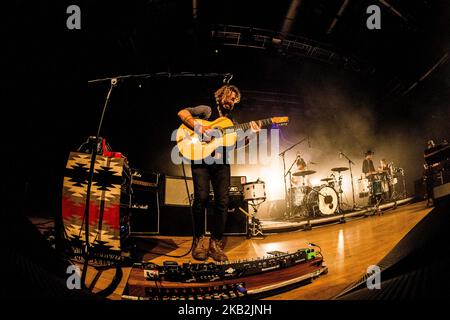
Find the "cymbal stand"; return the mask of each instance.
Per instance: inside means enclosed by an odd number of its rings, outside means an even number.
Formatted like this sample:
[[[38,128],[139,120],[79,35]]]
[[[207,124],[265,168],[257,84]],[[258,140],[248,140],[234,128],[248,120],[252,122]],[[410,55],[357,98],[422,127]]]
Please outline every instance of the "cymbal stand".
[[[407,195],[406,184],[406,182],[404,174],[404,170],[401,168],[400,170],[402,178],[403,188],[403,199],[406,199]]]
[[[396,189],[396,187],[394,183],[392,182],[393,178],[391,178],[389,182],[390,187],[391,185],[392,191],[390,197],[391,202],[392,200],[397,201],[395,200],[399,199],[399,195]],[[396,176],[397,180],[399,179]]]
[[[301,143],[307,140],[308,138],[307,136],[280,153],[278,155],[282,157],[283,163],[283,177],[284,181],[285,197],[285,218],[290,218],[290,217],[292,213],[292,200],[290,196],[288,196],[287,184],[286,179],[287,175],[291,176],[291,172],[290,172],[293,166],[297,159],[297,156],[295,161],[291,166],[288,172],[286,172],[285,156],[286,152],[290,150]]]
[[[342,206],[341,208],[342,202],[342,197],[343,193],[342,184],[342,177],[341,172],[338,172],[338,183],[339,189],[337,190],[338,194],[338,205],[337,212],[339,213],[343,213]]]
[[[340,156],[341,155],[347,159],[348,161],[350,173],[351,183],[352,190],[353,208],[352,208],[353,210],[357,208],[355,200],[354,182],[353,179],[352,168],[352,164],[355,165],[355,163],[346,155],[342,152],[340,152]]]

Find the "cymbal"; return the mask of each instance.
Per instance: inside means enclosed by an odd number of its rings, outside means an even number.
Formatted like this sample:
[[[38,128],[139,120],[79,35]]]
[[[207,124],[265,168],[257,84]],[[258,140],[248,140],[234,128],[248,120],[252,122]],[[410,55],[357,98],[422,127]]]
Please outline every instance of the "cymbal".
[[[331,181],[334,179],[332,178],[324,178],[319,181],[327,181],[325,182]]]
[[[337,168],[332,168],[331,171],[340,172],[348,170],[348,168],[346,167],[335,167]]]
[[[310,175],[316,173],[316,171],[312,170],[305,170],[303,171],[298,171],[293,173],[293,176],[303,176]]]

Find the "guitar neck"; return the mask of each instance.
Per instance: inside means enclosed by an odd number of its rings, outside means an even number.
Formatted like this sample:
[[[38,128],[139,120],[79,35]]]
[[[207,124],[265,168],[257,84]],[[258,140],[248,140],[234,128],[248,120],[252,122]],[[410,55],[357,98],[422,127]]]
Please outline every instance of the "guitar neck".
[[[250,122],[245,123],[239,124],[236,125],[224,128],[222,129],[227,130],[233,130],[235,131],[239,129],[245,131],[251,128]],[[265,127],[271,125],[273,122],[271,118],[266,118],[268,119],[259,120],[254,122],[261,122],[261,127]]]

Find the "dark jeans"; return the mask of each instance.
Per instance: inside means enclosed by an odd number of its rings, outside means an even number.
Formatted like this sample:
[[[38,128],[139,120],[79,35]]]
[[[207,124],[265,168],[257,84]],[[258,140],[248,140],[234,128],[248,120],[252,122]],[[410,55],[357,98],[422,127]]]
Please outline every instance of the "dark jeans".
[[[194,217],[194,233],[197,237],[205,234],[205,209],[208,203],[210,187],[210,180],[212,185],[214,194],[214,203],[213,214],[211,224],[211,235],[213,239],[221,240],[223,235],[227,217],[229,198],[230,176],[230,164],[192,164],[192,172],[194,187],[193,213]]]

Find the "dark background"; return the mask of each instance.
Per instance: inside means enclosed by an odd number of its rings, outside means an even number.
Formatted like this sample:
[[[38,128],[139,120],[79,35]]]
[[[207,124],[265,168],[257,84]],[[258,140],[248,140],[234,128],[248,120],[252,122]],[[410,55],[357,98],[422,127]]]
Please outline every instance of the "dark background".
[[[364,150],[375,150],[375,160],[385,157],[406,170],[409,190],[412,194],[412,182],[422,175],[423,151],[428,138],[438,142],[449,138],[450,62],[443,63],[409,92],[408,89],[449,51],[449,32],[450,10],[448,1],[389,0],[404,18],[397,16],[377,1],[351,1],[331,33],[327,31],[343,0],[303,0],[290,33],[317,41],[347,59],[331,64],[271,48],[266,50],[225,46],[210,36],[213,24],[228,24],[279,31],[291,1],[278,1],[265,4],[255,1],[199,1],[198,20],[193,20],[191,1],[138,1],[117,2],[103,1],[16,1],[5,9],[1,19],[8,26],[2,30],[2,70],[7,71],[4,80],[4,168],[6,175],[1,187],[11,208],[33,215],[53,216],[60,213],[60,200],[64,168],[69,152],[77,148],[90,135],[95,134],[109,83],[88,84],[87,80],[121,75],[165,72],[234,73],[233,83],[243,91],[238,118],[243,121],[277,115],[289,115],[292,121],[283,131],[280,147],[285,148],[309,134],[313,148],[299,147],[308,159],[319,162],[323,169],[341,163],[337,156],[342,150],[356,162],[358,174]],[[177,78],[162,77],[149,79],[135,78],[122,81],[114,90],[101,133],[115,150],[125,154],[133,167],[170,174],[181,174],[180,168],[170,163],[171,133],[179,124],[176,114],[181,107],[212,103],[212,92],[222,84],[222,79],[213,77]],[[372,4],[380,5],[382,15],[381,30],[367,30],[365,9]],[[66,9],[71,3],[81,6],[81,30],[68,30]]]

